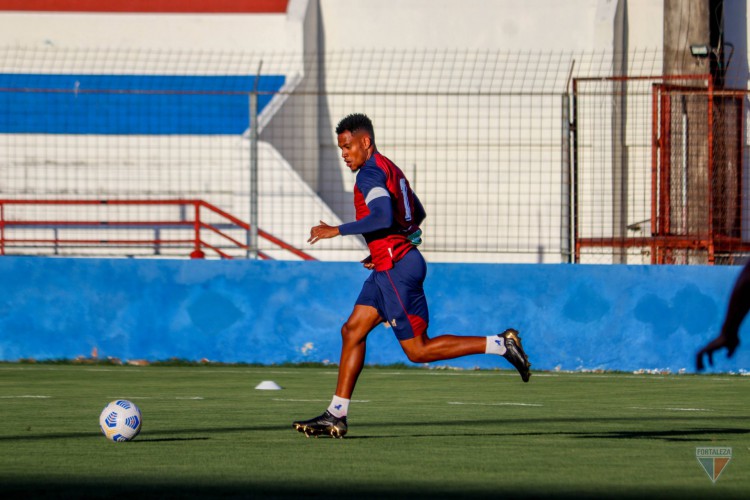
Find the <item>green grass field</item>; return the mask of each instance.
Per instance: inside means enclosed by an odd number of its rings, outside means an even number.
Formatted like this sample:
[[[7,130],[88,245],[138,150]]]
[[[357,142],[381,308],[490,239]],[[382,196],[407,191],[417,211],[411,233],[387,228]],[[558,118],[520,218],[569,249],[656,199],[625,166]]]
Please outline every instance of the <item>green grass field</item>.
[[[344,440],[306,438],[290,428],[293,419],[313,417],[326,408],[335,384],[336,368],[212,366],[194,367],[0,364],[0,485],[3,497],[107,497],[130,495],[155,498],[197,496],[279,498],[317,497],[322,498],[507,498],[545,496],[549,498],[733,498],[747,497],[750,489],[750,377],[720,376],[536,373],[526,385],[514,372],[365,368],[349,412],[349,433]],[[117,398],[131,399],[143,410],[143,429],[136,440],[129,443],[110,443],[99,433],[98,415],[107,402]],[[695,457],[698,446],[732,447],[732,459],[714,484]],[[285,388],[277,392],[253,389],[262,380],[273,380]]]

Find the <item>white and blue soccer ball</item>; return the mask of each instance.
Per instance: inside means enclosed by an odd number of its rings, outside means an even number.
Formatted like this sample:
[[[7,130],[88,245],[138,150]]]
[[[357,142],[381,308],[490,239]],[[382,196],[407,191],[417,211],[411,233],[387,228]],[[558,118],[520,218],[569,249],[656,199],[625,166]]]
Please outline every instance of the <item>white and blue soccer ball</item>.
[[[139,434],[142,423],[142,417],[140,409],[133,403],[127,400],[116,400],[109,403],[102,411],[99,418],[101,431],[107,439],[116,442],[120,442],[129,441],[133,439]]]

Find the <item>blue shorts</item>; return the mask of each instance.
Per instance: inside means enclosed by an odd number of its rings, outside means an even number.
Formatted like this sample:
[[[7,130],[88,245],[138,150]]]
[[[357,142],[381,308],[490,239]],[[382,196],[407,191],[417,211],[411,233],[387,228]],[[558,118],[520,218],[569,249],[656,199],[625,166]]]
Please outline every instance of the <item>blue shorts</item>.
[[[373,271],[364,283],[361,291],[356,301],[356,305],[365,305],[374,307],[384,321],[388,323],[399,340],[407,340],[421,335],[426,331],[429,320],[429,316],[426,298],[424,292],[423,285],[426,274],[426,264],[420,252],[415,248],[407,253],[402,259],[395,263],[392,269],[384,271]]]

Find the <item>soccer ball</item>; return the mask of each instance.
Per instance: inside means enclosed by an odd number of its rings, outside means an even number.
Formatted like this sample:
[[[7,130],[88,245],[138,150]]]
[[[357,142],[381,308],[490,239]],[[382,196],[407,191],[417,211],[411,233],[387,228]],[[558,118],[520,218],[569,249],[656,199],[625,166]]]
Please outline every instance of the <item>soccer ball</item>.
[[[117,400],[109,403],[102,411],[99,419],[101,431],[107,439],[116,442],[120,442],[129,441],[135,438],[140,432],[142,421],[142,417],[140,409],[133,403],[127,400]]]

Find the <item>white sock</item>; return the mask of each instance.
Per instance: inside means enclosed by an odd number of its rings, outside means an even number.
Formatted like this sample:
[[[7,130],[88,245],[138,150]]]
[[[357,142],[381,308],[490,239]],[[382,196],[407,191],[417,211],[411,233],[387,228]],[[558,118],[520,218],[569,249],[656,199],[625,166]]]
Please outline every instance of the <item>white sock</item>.
[[[350,400],[343,398],[334,395],[328,409],[329,412],[336,417],[339,418],[345,417],[348,413],[348,408]]]
[[[498,335],[494,335],[486,337],[486,348],[485,353],[490,354],[504,355],[507,350],[505,346],[504,339]]]

